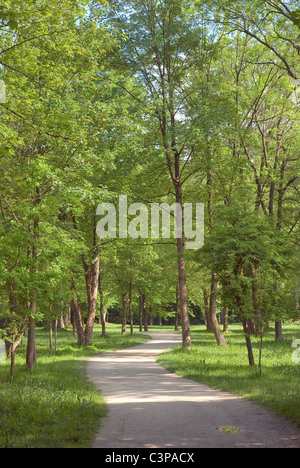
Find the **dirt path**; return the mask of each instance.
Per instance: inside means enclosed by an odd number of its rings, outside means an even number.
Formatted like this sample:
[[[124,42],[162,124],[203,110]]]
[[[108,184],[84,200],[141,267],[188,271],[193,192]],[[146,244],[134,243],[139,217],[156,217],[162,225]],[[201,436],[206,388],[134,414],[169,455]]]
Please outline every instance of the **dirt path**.
[[[300,448],[300,431],[296,425],[274,415],[260,406],[228,393],[216,391],[204,385],[173,375],[156,363],[157,356],[165,350],[179,344],[182,337],[170,332],[150,333],[152,340],[142,345],[130,349],[99,355],[89,360],[87,372],[90,379],[106,398],[110,415],[104,420],[94,443],[94,448],[223,448],[260,448]],[[220,432],[219,427],[236,426],[240,432],[232,434]]]

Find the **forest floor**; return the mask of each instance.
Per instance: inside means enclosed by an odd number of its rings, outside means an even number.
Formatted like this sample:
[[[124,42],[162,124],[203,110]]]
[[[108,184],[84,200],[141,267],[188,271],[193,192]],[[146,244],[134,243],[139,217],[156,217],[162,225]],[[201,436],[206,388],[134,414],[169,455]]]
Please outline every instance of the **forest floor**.
[[[102,420],[102,425],[94,442],[93,448],[224,448],[300,448],[300,429],[296,424],[255,403],[227,392],[215,390],[206,385],[172,374],[156,362],[160,354],[180,344],[181,336],[172,332],[165,331],[161,332],[150,332],[151,340],[133,348],[106,353],[92,357],[88,362],[87,371],[88,377],[105,398],[108,406],[108,416]]]

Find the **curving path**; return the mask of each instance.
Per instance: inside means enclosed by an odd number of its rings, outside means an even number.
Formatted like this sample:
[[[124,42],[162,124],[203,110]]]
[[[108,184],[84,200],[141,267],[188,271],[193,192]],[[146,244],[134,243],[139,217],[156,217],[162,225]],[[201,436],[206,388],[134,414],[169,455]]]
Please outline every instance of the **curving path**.
[[[157,356],[167,349],[179,345],[182,337],[171,332],[150,333],[152,340],[136,347],[95,356],[89,360],[87,371],[89,378],[104,396],[108,404],[109,414],[102,422],[102,426],[95,440],[93,448],[246,448],[300,448],[300,431],[297,426],[282,418],[278,418],[272,413],[260,406],[230,394],[214,390],[204,385],[182,378],[170,373],[156,363]],[[239,432],[234,434],[226,434],[217,429],[223,426],[234,426],[239,428]]]

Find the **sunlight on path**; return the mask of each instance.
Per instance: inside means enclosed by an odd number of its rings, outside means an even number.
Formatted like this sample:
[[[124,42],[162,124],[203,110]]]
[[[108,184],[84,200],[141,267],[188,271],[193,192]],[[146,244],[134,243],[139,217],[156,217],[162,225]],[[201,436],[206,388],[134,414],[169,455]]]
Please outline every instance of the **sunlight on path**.
[[[102,426],[95,440],[94,448],[116,448],[131,447],[168,448],[253,447],[300,447],[300,431],[296,426],[282,418],[278,418],[263,408],[248,401],[225,392],[220,392],[198,383],[173,375],[155,362],[159,354],[181,343],[181,336],[171,332],[155,332],[150,334],[153,340],[134,348],[103,354],[90,359],[87,372],[90,379],[106,398],[109,411],[108,417],[102,421]],[[219,427],[238,427],[238,431],[220,431]]]

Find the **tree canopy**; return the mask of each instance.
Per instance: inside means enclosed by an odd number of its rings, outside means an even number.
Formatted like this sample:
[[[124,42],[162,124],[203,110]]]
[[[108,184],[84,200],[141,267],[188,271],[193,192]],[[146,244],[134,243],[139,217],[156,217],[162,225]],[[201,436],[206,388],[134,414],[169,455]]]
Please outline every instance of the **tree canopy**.
[[[123,308],[123,331],[129,309],[131,322],[140,320],[142,307],[149,315],[180,315],[184,347],[191,347],[190,322],[193,307],[200,307],[207,326],[214,331],[218,344],[227,345],[216,315],[227,308],[243,322],[249,359],[252,365],[250,333],[262,334],[269,321],[276,321],[276,339],[282,339],[280,322],[299,318],[299,201],[299,101],[300,73],[299,48],[300,6],[298,1],[238,0],[88,1],[5,0],[0,6],[0,78],[6,85],[6,100],[0,104],[0,245],[1,265],[0,278],[1,328],[9,349],[13,353],[28,328],[27,367],[32,369],[36,358],[34,339],[35,326],[65,316],[71,309],[80,345],[91,345],[95,320],[100,319],[105,326],[105,311],[117,305]],[[118,205],[120,195],[127,195],[129,204],[143,203],[151,213],[151,204],[203,204],[205,209],[205,245],[202,249],[187,250],[185,235],[168,239],[147,237],[100,239],[97,234],[97,208],[101,202]]]

